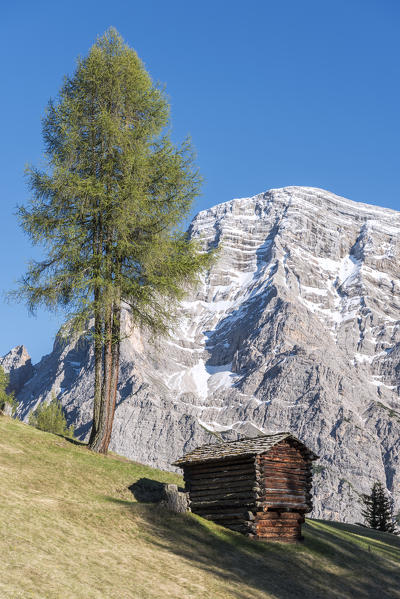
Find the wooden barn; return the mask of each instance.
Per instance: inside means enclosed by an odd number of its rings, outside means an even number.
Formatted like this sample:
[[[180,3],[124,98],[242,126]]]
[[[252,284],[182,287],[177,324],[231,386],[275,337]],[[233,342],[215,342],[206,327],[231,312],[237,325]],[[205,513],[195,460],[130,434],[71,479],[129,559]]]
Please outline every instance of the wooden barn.
[[[229,442],[201,446],[176,461],[174,465],[183,469],[186,490],[189,494],[191,511],[219,524],[259,540],[293,542],[302,540],[301,525],[304,521],[304,515],[312,510],[312,462],[319,458],[292,434],[286,432],[255,437]]]

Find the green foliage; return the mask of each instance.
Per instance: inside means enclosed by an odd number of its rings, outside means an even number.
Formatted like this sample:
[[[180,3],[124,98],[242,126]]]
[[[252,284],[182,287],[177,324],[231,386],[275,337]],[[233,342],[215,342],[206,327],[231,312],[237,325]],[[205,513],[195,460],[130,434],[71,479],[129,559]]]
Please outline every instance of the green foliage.
[[[31,166],[27,172],[33,196],[28,207],[19,207],[20,224],[35,244],[42,244],[48,252],[45,260],[31,262],[16,294],[33,312],[40,305],[53,309],[63,306],[80,329],[97,309],[102,315],[102,325],[96,333],[103,339],[108,336],[105,325],[107,307],[122,300],[130,305],[134,324],[144,326],[155,332],[166,333],[178,301],[209,261],[198,245],[177,229],[177,224],[188,216],[193,200],[199,193],[200,178],[193,161],[193,153],[188,139],[179,147],[172,144],[165,130],[168,121],[169,107],[164,94],[152,81],[135,51],[129,48],[114,29],[109,29],[94,45],[86,58],[78,60],[75,73],[66,79],[57,101],[50,101],[42,125],[49,169],[43,172]]]
[[[2,366],[0,366],[0,413],[5,411],[6,405],[9,405],[11,409],[11,414],[15,416],[16,409],[18,404],[14,397],[14,393],[7,393],[7,388],[9,384],[9,376],[4,370]]]
[[[71,437],[73,437],[74,431],[74,426],[67,427],[67,423],[63,408],[61,403],[54,394],[49,404],[43,403],[29,416],[29,424],[43,431],[59,434]]]
[[[365,521],[369,527],[378,530],[397,534],[397,528],[393,511],[393,500],[386,495],[383,485],[379,482],[375,482],[369,495],[363,494],[361,497],[364,504],[365,508],[362,512]]]

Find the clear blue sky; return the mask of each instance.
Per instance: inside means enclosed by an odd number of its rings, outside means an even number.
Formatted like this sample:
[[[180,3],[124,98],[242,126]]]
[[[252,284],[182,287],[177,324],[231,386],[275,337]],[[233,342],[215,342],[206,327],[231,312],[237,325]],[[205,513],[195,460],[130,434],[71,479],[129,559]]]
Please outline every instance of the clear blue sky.
[[[140,56],[154,79],[165,83],[172,107],[172,130],[175,141],[190,134],[198,154],[198,163],[206,181],[195,211],[235,197],[250,196],[275,186],[302,185],[321,187],[354,200],[400,209],[399,179],[400,111],[400,3],[396,0],[241,0],[192,2],[187,0],[121,0],[17,1],[5,0],[2,4],[1,54],[2,58],[0,106],[1,116],[1,290],[8,290],[24,271],[27,259],[39,255],[19,229],[14,214],[16,204],[24,203],[28,196],[23,174],[25,163],[39,164],[42,159],[41,118],[48,99],[58,93],[64,74],[73,73],[76,56],[85,55],[97,36],[113,25]],[[62,319],[43,312],[36,318],[29,317],[25,307],[0,303],[0,356],[17,344],[25,343],[35,362],[51,349],[56,331]]]

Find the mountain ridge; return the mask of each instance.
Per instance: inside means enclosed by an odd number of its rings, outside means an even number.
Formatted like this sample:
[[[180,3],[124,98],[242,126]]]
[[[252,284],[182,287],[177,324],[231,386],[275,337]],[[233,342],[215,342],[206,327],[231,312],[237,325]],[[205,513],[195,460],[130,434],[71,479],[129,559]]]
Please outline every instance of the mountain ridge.
[[[197,216],[210,211],[219,206],[223,206],[238,201],[247,200],[251,200],[254,198],[265,196],[265,194],[283,191],[292,192],[297,190],[319,194],[321,194],[326,198],[333,202],[344,205],[348,205],[371,213],[375,212],[379,213],[384,212],[390,213],[393,215],[398,215],[399,211],[391,208],[380,206],[359,201],[351,200],[350,198],[344,197],[319,187],[307,186],[292,185],[279,188],[271,188],[264,192],[261,192],[252,196],[246,196],[234,198],[217,204],[209,208],[199,211],[196,216]]]

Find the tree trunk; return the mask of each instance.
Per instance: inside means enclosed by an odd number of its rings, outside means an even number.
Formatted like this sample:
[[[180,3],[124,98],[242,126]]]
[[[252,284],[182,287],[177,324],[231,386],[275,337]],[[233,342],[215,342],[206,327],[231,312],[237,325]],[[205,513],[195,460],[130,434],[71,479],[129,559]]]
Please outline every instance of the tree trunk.
[[[96,199],[96,206],[97,210],[93,220],[93,257],[95,261],[95,274],[97,281],[94,290],[94,358],[95,363],[93,421],[91,433],[88,446],[92,447],[99,432],[100,426],[100,422],[102,391],[103,355],[104,342],[103,331],[103,311],[101,305],[101,288],[99,283],[100,279],[100,265],[103,248],[102,216],[99,210],[99,203]],[[97,169],[97,159],[96,152],[93,151],[92,159],[93,163],[92,168],[92,173],[95,177]],[[92,148],[95,148],[95,134],[92,130]]]
[[[100,428],[100,419],[102,390],[102,375],[103,355],[102,328],[101,311],[99,306],[100,298],[100,291],[97,287],[95,291],[95,304],[94,345],[95,376],[94,389],[94,398],[93,421],[91,433],[89,441],[89,446],[92,447]]]
[[[119,375],[120,349],[120,327],[121,305],[119,299],[114,305],[113,312],[112,335],[112,368],[110,390],[108,409],[107,430],[105,440],[105,448],[107,452],[111,437],[115,412],[116,404]]]
[[[91,450],[101,453],[107,453],[106,437],[109,418],[109,401],[111,389],[112,369],[112,317],[113,311],[111,305],[106,307],[105,314],[104,339],[103,364],[103,376],[98,413],[98,424],[97,429],[91,436],[91,441],[89,445]],[[93,426],[97,426],[96,421]]]
[[[106,310],[105,343],[103,361],[103,379],[99,404],[95,408],[97,411],[93,426],[92,433],[89,445],[92,450],[97,452],[106,454],[110,443],[115,412],[119,374],[120,350],[120,337],[121,303],[119,296],[111,308]],[[100,375],[95,371],[95,378]]]

